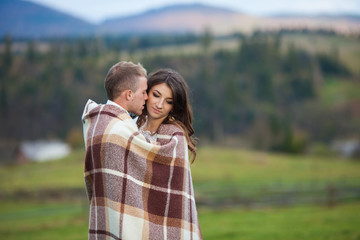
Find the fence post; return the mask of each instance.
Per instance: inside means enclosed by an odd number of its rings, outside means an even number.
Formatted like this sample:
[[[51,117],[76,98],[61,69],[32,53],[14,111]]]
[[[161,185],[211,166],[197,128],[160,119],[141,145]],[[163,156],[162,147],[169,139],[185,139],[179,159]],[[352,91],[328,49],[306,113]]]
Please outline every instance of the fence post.
[[[331,208],[335,206],[335,192],[336,190],[333,184],[331,183],[330,182],[327,186],[327,205],[330,209]]]

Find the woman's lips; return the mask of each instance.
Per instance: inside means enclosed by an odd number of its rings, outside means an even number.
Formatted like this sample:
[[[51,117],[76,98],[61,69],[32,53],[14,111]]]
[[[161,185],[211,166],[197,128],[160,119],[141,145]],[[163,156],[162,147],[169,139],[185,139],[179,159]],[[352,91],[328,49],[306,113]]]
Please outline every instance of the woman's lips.
[[[155,113],[160,114],[161,112],[161,111],[155,108],[152,108]]]

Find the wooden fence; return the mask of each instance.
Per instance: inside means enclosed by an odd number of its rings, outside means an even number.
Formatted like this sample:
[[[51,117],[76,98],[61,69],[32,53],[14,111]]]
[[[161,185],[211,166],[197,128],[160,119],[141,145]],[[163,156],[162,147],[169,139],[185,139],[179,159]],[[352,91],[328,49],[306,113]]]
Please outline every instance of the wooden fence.
[[[332,207],[341,202],[358,201],[360,200],[360,187],[358,184],[336,183],[338,184],[328,183],[324,185],[311,184],[306,186],[300,186],[302,185],[287,187],[282,185],[256,188],[246,187],[222,186],[215,187],[213,188],[209,187],[206,189],[195,191],[198,206],[207,206],[213,208],[236,207],[254,208],[272,206],[289,206],[303,204],[320,204]]]
[[[216,186],[209,184],[205,185],[195,185],[195,193],[196,201],[198,206],[206,206],[212,208],[242,207],[249,208],[256,208],[272,206],[282,207],[303,204],[319,204],[331,207],[343,202],[360,201],[360,183],[353,183],[343,182],[320,184],[313,182],[305,185],[298,184],[286,185],[281,183],[262,187],[246,186],[242,186],[238,184],[220,184]],[[44,189],[33,191],[17,191],[9,194],[0,191],[0,200],[8,200],[21,199],[34,200],[75,201],[83,201],[86,206],[88,202],[84,186],[84,188],[56,189]]]

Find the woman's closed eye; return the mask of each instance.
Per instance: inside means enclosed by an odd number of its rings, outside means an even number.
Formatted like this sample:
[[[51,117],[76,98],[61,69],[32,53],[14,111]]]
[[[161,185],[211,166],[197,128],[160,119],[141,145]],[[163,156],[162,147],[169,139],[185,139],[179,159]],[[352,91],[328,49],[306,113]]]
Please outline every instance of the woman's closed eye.
[[[169,97],[163,97],[163,94],[156,90],[153,90],[155,91],[151,91],[153,92],[151,93],[154,98],[162,98],[164,102],[165,102],[170,105],[174,104],[173,103],[173,99],[171,97],[167,98]]]

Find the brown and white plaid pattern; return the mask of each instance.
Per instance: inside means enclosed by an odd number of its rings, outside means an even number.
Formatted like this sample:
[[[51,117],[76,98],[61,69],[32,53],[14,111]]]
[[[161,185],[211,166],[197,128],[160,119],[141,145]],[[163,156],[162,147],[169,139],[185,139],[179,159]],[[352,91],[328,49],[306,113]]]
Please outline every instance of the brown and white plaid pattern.
[[[161,125],[158,136],[158,145],[150,144],[138,131],[136,125],[127,112],[116,106],[110,105],[99,105],[90,100],[86,104],[82,118],[86,148],[85,167],[85,183],[90,202],[89,239],[152,239],[156,240],[163,239],[202,239],[195,202],[186,140],[181,129],[173,125]]]

